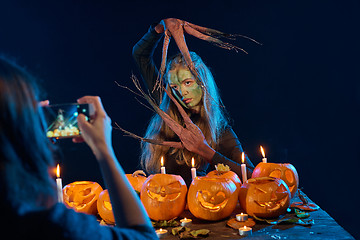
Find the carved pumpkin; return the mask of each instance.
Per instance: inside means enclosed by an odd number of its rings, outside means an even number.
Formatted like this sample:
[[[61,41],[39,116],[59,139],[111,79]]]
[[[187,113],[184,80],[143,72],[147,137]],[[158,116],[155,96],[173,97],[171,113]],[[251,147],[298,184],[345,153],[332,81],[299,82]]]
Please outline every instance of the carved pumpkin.
[[[299,179],[298,174],[294,166],[291,164],[285,163],[287,164],[268,163],[264,163],[260,162],[256,167],[253,172],[252,176],[253,178],[260,177],[273,177],[282,179],[288,186],[291,193],[291,198],[292,196],[293,198],[297,191],[299,184]]]
[[[217,169],[208,173],[206,176],[211,177],[219,177],[228,179],[232,180],[235,184],[237,188],[240,188],[242,183],[240,179],[236,173],[230,170],[229,166],[221,164],[218,164],[214,167]]]
[[[143,183],[147,180],[146,175],[143,170],[138,170],[131,174],[126,174],[126,176],[130,183],[134,189],[136,191],[140,193]]]
[[[280,179],[272,177],[262,177],[258,178],[252,178],[246,181],[241,187],[239,193],[239,199],[241,206],[250,216],[254,216],[262,218],[275,218],[285,213],[290,204],[290,200],[291,196],[290,191],[288,187],[284,181]]]
[[[186,199],[187,187],[182,177],[178,175],[164,174],[156,174],[154,175],[150,175],[145,182],[141,190],[141,200],[150,218],[156,221],[161,220],[169,220],[179,216],[183,212],[186,203]]]
[[[97,213],[97,202],[99,195],[103,190],[101,186],[98,183],[89,181],[77,181],[67,185],[63,188],[63,192],[64,204],[69,208],[71,208],[78,212],[96,215]]]
[[[111,203],[110,200],[109,194],[107,189],[100,193],[97,203],[97,209],[100,216],[107,224],[115,224],[115,221]]]
[[[187,196],[189,210],[195,217],[206,220],[210,220],[214,221],[223,219],[229,216],[234,210],[236,206],[238,198],[238,190],[235,184],[232,180],[224,178],[215,177],[215,178],[206,176],[204,177],[198,177],[193,180],[189,188],[188,197]]]

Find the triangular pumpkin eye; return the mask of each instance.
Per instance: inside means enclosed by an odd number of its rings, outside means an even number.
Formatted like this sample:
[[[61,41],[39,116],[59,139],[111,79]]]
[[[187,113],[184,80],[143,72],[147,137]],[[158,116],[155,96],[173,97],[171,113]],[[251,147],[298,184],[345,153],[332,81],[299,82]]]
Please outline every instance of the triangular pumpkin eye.
[[[160,193],[161,189],[161,187],[157,185],[158,186],[153,185],[149,185],[146,187],[148,191],[158,194]]]
[[[165,185],[165,190],[167,194],[170,194],[179,193],[181,189],[181,185],[180,182],[176,181],[176,182],[171,183],[166,186]]]
[[[281,178],[282,173],[281,170],[277,169],[275,169],[275,170],[271,172],[269,176],[271,177],[280,178]]]

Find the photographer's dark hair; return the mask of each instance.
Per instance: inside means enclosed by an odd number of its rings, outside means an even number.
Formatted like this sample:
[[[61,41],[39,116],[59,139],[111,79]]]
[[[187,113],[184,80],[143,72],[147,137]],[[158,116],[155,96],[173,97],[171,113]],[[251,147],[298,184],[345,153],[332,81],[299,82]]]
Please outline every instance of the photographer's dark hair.
[[[31,209],[44,207],[53,205],[56,201],[55,194],[55,185],[51,175],[54,167],[51,143],[46,137],[45,131],[46,127],[42,111],[38,101],[38,89],[34,79],[27,71],[8,60],[0,56],[0,194],[0,211],[14,211],[18,214]]]

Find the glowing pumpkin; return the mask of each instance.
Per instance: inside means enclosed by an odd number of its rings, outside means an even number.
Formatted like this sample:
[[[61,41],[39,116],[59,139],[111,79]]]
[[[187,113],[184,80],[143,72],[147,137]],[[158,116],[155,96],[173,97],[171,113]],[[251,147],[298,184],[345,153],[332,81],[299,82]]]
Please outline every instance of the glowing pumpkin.
[[[97,203],[97,209],[100,216],[107,224],[115,224],[115,221],[111,203],[110,200],[109,194],[107,189],[100,193]]]
[[[179,216],[183,212],[186,203],[186,199],[187,187],[182,177],[178,175],[164,174],[156,174],[154,175],[150,175],[144,183],[141,192],[141,200],[150,218],[156,221],[161,220],[169,220]]]
[[[239,193],[239,199],[241,206],[250,216],[254,216],[262,218],[275,218],[285,213],[290,204],[290,200],[291,196],[290,191],[288,187],[284,181],[280,179],[272,177],[263,177],[259,178],[252,178],[246,181],[241,187]]]
[[[206,176],[211,177],[219,177],[228,179],[232,180],[235,184],[237,188],[241,187],[241,181],[237,174],[235,172],[231,171],[229,166],[221,164],[218,164],[214,167],[217,169],[208,173]]]
[[[146,180],[146,175],[143,170],[138,170],[131,174],[126,174],[126,176],[130,183],[134,189],[136,191],[140,193],[142,186]]]
[[[196,217],[201,219],[214,221],[223,219],[229,216],[234,210],[236,206],[238,199],[238,190],[235,184],[232,180],[224,178],[214,177],[210,177],[207,176],[203,177],[198,177],[193,180],[190,186],[187,199],[190,212]]]
[[[69,208],[71,208],[78,212],[96,215],[97,213],[97,202],[99,195],[103,190],[101,186],[98,183],[89,181],[77,181],[64,186],[63,191],[64,204]]]
[[[291,164],[285,163],[287,164],[268,163],[264,163],[260,162],[256,167],[253,172],[252,176],[253,178],[260,177],[273,177],[282,179],[287,185],[288,186],[291,193],[291,198],[292,196],[293,198],[297,191],[299,184],[299,179],[298,174],[294,166]]]

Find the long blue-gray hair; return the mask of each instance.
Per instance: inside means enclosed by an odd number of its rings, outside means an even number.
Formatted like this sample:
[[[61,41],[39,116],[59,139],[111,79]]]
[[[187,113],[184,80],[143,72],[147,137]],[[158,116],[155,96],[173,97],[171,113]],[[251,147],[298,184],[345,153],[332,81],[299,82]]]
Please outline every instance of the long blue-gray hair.
[[[198,114],[192,114],[191,117],[193,121],[202,131],[208,143],[211,147],[215,148],[221,134],[228,125],[228,118],[220,96],[219,91],[212,74],[201,58],[194,52],[189,52],[198,75],[203,94],[200,111]],[[160,164],[159,160],[161,156],[171,155],[175,155],[178,163],[191,166],[191,157],[195,155],[185,149],[174,149],[164,146],[155,145],[144,142],[142,144],[141,163],[144,169],[150,173],[158,172],[160,168]],[[163,121],[159,115],[155,114],[150,121],[145,134],[145,138],[160,140],[179,141],[179,139],[176,135]],[[175,105],[168,96],[164,93],[161,103],[160,108],[171,116],[176,121],[183,125],[183,121]],[[171,58],[167,64],[165,75],[165,81],[168,83],[169,71],[179,67],[187,67],[181,52]],[[201,167],[206,161],[198,156],[196,158],[198,167]],[[167,83],[167,88],[170,89]]]

